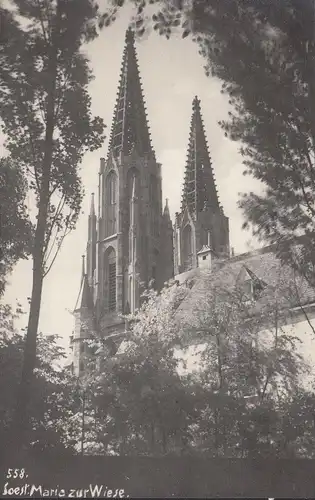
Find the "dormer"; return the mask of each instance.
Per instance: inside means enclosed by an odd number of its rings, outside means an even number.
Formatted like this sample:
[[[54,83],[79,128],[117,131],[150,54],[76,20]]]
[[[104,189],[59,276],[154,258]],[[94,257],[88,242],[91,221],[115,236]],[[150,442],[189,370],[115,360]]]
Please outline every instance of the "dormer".
[[[243,292],[245,301],[254,301],[258,300],[263,290],[267,285],[264,281],[260,279],[257,275],[246,266],[244,264],[243,269],[244,274],[241,285],[242,292]]]
[[[212,251],[209,245],[204,245],[201,249],[197,254],[197,257],[198,267],[202,269],[211,269],[212,261]]]

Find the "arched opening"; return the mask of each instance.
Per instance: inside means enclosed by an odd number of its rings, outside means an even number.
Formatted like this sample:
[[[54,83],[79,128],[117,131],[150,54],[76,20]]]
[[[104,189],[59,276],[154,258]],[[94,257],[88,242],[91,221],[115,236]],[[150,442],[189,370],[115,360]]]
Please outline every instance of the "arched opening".
[[[104,269],[105,273],[104,288],[104,295],[108,311],[116,311],[116,254],[115,250],[111,247],[107,251],[104,256]]]
[[[191,227],[188,223],[184,228],[182,235],[183,243],[183,262],[184,270],[188,270],[191,269],[192,265],[192,234]]]
[[[106,178],[106,194],[105,198],[106,202],[106,211],[105,215],[106,219],[106,236],[109,236],[117,232],[117,186],[118,184],[117,179],[117,175],[115,171],[111,170]]]

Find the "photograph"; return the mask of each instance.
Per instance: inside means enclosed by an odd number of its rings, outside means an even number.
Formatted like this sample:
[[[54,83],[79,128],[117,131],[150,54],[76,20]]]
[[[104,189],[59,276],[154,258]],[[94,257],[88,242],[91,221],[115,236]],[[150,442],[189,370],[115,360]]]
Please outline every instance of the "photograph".
[[[0,0],[0,498],[315,498],[315,0]]]

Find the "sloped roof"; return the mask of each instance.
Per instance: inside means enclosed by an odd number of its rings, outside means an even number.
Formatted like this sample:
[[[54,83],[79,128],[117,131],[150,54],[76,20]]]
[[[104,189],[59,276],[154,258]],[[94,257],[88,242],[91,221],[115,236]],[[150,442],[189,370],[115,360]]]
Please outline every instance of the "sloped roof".
[[[85,308],[90,309],[88,310],[93,310],[93,298],[91,289],[88,282],[87,276],[86,274],[82,277],[81,284],[79,293],[74,310],[75,311]]]
[[[278,281],[285,280],[289,283],[296,284],[296,291],[297,295],[296,302],[293,306],[297,306],[309,304],[315,302],[315,291],[302,276],[298,276],[296,272],[290,266],[283,264],[274,251],[273,247],[265,247],[263,249],[239,255],[224,261],[217,261],[213,260],[213,269],[209,277],[211,281],[212,285],[219,284],[224,285],[228,288],[236,286],[247,280],[252,273],[259,281],[267,285],[276,285]],[[186,281],[192,281],[194,284],[191,291],[191,296],[195,295],[197,291],[202,292],[202,287],[207,287],[211,285],[209,279],[200,280],[203,274],[208,272],[197,268],[175,278],[181,282]],[[187,304],[182,304],[182,308],[186,308]]]
[[[224,269],[240,280],[242,277],[242,272],[248,270],[254,274],[259,280],[269,285],[273,283],[282,276],[286,276],[290,280],[295,281],[298,287],[300,304],[296,304],[297,306],[301,304],[307,304],[315,301],[315,291],[302,276],[298,276],[296,272],[289,265],[283,264],[274,251],[272,247],[265,247],[263,249],[253,252],[240,255],[229,260],[223,265]]]

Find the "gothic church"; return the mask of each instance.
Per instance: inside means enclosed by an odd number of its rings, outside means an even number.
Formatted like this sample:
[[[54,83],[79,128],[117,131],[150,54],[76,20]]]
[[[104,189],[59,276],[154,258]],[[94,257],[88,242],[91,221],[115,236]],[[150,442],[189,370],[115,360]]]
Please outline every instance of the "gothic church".
[[[108,339],[113,339],[112,345],[114,349],[127,328],[121,315],[133,312],[139,307],[143,290],[150,284],[158,289],[162,288],[165,282],[174,277],[183,277],[187,272],[204,265],[211,253],[229,259],[229,222],[219,202],[201,114],[200,101],[194,97],[180,213],[176,213],[174,227],[171,220],[167,202],[163,209],[161,166],[157,161],[151,141],[138,66],[133,32],[129,29],[126,34],[121,73],[107,156],[100,159],[98,200],[96,209],[93,194],[88,224],[88,238],[86,256],[86,266],[84,256],[80,292],[75,310],[75,331],[71,340],[73,353],[73,372],[79,376],[84,370],[84,340],[92,329]]]

